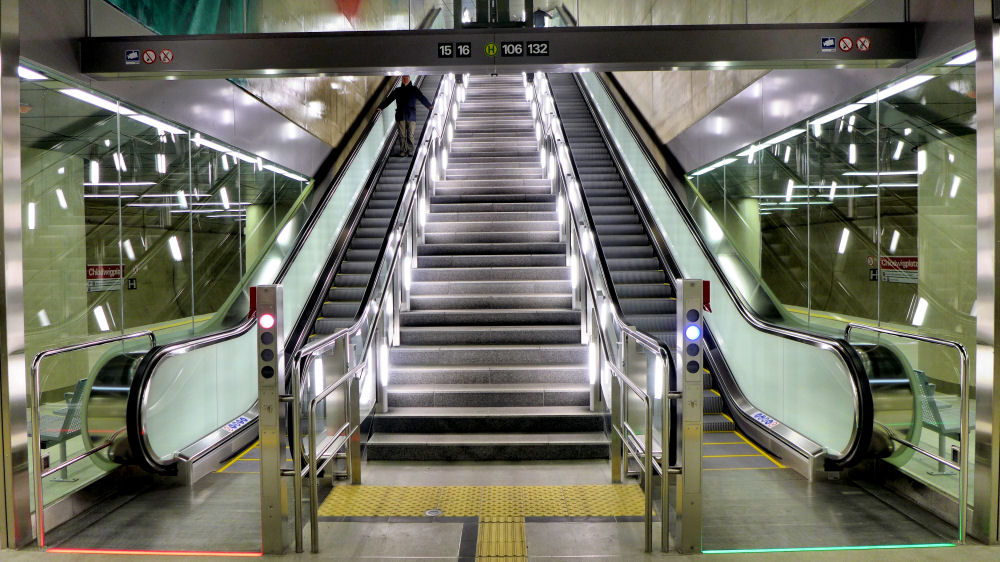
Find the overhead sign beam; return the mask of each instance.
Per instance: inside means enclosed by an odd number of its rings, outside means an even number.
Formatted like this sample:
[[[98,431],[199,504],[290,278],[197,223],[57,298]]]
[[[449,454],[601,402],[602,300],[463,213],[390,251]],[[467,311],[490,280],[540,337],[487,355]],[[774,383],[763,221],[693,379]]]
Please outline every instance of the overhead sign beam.
[[[895,66],[916,57],[916,30],[911,23],[859,25],[767,25],[671,26],[401,31],[87,38],[82,41],[82,73],[108,79],[342,75],[451,72],[581,71],[753,68],[878,67]]]

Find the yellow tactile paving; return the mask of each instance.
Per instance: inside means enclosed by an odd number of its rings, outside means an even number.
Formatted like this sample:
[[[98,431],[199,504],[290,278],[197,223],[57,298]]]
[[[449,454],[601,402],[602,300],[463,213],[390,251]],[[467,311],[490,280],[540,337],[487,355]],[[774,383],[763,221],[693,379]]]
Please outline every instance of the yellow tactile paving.
[[[440,509],[443,517],[473,516],[499,518],[522,517],[612,516],[643,516],[644,496],[638,485],[626,485],[507,486],[445,486],[441,487],[421,486],[336,486],[327,497],[319,509],[319,515],[333,517],[423,516],[428,509]]]
[[[524,522],[524,517],[481,517],[479,522],[476,560],[527,560],[527,555]]]

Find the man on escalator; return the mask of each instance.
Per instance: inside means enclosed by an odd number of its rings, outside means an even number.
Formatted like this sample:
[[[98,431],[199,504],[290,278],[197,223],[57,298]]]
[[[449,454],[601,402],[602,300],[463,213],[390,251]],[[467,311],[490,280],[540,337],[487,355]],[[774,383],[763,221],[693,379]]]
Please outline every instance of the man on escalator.
[[[402,85],[394,89],[390,94],[378,107],[379,112],[384,109],[392,102],[396,101],[395,119],[398,130],[397,142],[399,149],[397,154],[403,156],[412,156],[414,152],[414,134],[416,122],[416,101],[418,100],[431,111],[433,106],[415,85],[411,83],[409,75],[403,75],[401,79]]]

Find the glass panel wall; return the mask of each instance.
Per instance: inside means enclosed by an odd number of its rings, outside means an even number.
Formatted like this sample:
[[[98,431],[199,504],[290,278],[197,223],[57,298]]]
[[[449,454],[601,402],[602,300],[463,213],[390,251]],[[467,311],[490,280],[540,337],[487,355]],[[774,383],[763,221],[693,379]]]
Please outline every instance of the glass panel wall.
[[[974,68],[969,60],[955,56],[893,82],[840,107],[835,107],[690,173],[687,178],[692,189],[692,206],[706,206],[748,266],[758,273],[793,322],[797,318],[815,329],[842,334],[847,323],[859,323],[952,340],[974,350],[976,282],[975,115]],[[914,372],[913,391],[920,403],[915,419],[899,422],[914,427],[909,437],[945,459],[957,459],[960,387],[958,354],[949,349],[902,338],[875,339],[856,331],[851,341],[878,342],[899,350]],[[926,457],[904,453],[890,459],[920,480],[957,496],[958,475]]]
[[[280,2],[259,0],[105,0],[150,29],[164,35],[288,32],[418,29],[426,15],[434,8],[440,8],[442,15],[446,14],[450,17],[439,17],[434,23],[433,27],[450,27],[453,4],[450,0],[370,0],[366,2]],[[519,0],[522,7],[517,13],[523,12],[523,0]]]
[[[21,119],[26,352],[28,361],[43,350],[141,330],[155,330],[159,344],[234,324],[247,314],[245,299],[238,298],[257,261],[275,240],[290,246],[303,223],[304,202],[313,182],[271,162],[206,137],[197,132],[57,78],[21,66]],[[143,340],[54,356],[42,364],[39,432],[43,445],[42,465],[53,466],[96,445],[119,429],[111,419],[106,428],[100,424],[102,401],[127,390],[129,365],[108,362],[108,358],[148,346]],[[45,497],[48,502],[84,485],[105,473],[98,455],[45,479]],[[86,406],[87,435],[81,435],[79,417]],[[91,396],[84,407],[83,395]]]

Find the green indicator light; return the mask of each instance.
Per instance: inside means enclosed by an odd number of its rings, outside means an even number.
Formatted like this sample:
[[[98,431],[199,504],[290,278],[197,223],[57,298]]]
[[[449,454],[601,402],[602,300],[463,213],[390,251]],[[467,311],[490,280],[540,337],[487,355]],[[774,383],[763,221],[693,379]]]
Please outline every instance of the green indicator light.
[[[858,550],[906,549],[915,548],[929,548],[952,547],[957,546],[953,543],[929,543],[927,544],[897,545],[842,546],[836,547],[809,547],[787,548],[743,549],[721,550],[703,550],[701,554],[731,554],[754,553],[791,552],[841,551]]]

